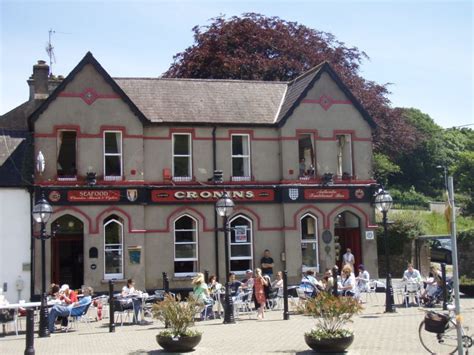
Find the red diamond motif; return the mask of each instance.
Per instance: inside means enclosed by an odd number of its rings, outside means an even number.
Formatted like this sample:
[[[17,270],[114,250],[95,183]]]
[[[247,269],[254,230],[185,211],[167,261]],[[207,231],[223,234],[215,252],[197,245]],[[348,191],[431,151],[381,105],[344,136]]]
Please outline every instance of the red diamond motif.
[[[96,101],[96,100],[99,96],[95,90],[91,88],[86,88],[80,95],[80,96],[85,103],[89,105],[90,105]]]
[[[333,105],[333,100],[329,97],[325,95],[322,95],[320,98],[319,102],[322,108],[326,111]]]

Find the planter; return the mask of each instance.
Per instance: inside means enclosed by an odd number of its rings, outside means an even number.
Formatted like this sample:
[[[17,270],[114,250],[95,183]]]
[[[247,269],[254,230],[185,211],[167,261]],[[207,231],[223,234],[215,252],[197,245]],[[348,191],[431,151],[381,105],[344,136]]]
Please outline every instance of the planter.
[[[460,292],[461,292],[465,295],[469,297],[474,297],[474,285],[464,285],[460,284],[459,287]]]
[[[191,351],[198,345],[201,340],[201,334],[193,336],[185,336],[177,338],[172,338],[168,336],[164,336],[158,335],[156,337],[158,344],[165,350],[169,352],[186,352]]]
[[[354,339],[354,335],[347,337],[339,338],[317,339],[305,334],[305,341],[307,345],[315,351],[321,353],[340,353],[345,351],[352,343]]]

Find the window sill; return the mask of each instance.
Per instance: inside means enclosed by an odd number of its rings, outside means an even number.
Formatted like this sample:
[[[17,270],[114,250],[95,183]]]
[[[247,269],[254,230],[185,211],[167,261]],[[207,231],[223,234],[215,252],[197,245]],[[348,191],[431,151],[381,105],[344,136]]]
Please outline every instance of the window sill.
[[[108,281],[113,281],[113,283],[126,283],[127,280],[125,279],[102,279],[101,282],[101,284],[107,284],[110,282]]]
[[[232,176],[231,179],[231,181],[235,182],[242,181],[251,181],[251,177],[249,176]]]
[[[175,182],[187,182],[192,181],[192,177],[174,177],[171,179]]]
[[[75,176],[63,176],[59,177],[58,175],[57,180],[58,181],[66,182],[69,181],[73,181],[71,182],[77,181],[77,177]]]
[[[123,177],[121,176],[104,176],[104,181],[122,181],[123,179]]]

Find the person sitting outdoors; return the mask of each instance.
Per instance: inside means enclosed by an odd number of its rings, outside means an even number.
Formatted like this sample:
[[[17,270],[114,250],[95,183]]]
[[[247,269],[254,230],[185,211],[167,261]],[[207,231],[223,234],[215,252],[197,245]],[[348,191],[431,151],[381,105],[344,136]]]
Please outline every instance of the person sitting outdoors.
[[[217,279],[216,275],[211,275],[209,278],[208,287],[209,293],[212,295],[217,295],[221,289],[222,287],[222,286],[217,280]]]
[[[133,323],[137,324],[139,323],[138,318],[138,314],[141,314],[142,302],[141,298],[136,297],[140,295],[140,292],[135,289],[135,281],[131,278],[127,280],[127,284],[122,288],[121,297],[120,301],[124,309],[129,309],[133,307],[134,312],[134,316]],[[144,321],[142,318],[142,322]]]
[[[54,300],[58,299],[60,288],[58,284],[52,283],[50,286],[50,290],[48,294],[48,300]]]
[[[428,306],[432,306],[435,302],[434,298],[439,294],[442,289],[443,283],[441,271],[438,270],[436,266],[431,266],[429,276],[425,282],[426,286],[421,296],[422,301]]]
[[[353,274],[351,266],[347,264],[342,268],[341,277],[341,283],[338,287],[338,291],[340,295],[354,297],[356,294],[356,282],[354,274]]]
[[[90,287],[86,287],[83,291],[83,296],[80,300],[70,304],[66,306],[60,305],[55,305],[50,311],[48,320],[49,322],[48,326],[50,333],[54,333],[55,329],[54,325],[58,317],[81,316],[90,304],[92,300],[91,296],[94,290]]]
[[[420,283],[422,278],[420,272],[416,269],[414,268],[412,263],[409,263],[407,268],[404,272],[402,280],[404,281],[411,282],[415,282]]]
[[[319,291],[323,289],[323,285],[314,277],[314,271],[310,270],[307,270],[303,275],[300,285],[300,287],[308,297],[315,297],[318,293]]]
[[[370,276],[368,272],[365,268],[363,264],[362,264],[358,266],[359,272],[359,273],[357,277],[356,278],[357,287],[360,293],[361,292],[367,292],[369,288],[369,286]]]
[[[271,284],[272,289],[278,289],[283,288],[283,276],[282,271],[278,271],[276,275],[276,278]]]
[[[334,282],[334,278],[333,278],[331,269],[327,268],[326,268],[322,281],[323,287],[325,292],[331,293],[333,292]]]
[[[240,292],[239,290],[242,286],[242,282],[237,280],[236,281],[235,273],[231,272],[228,276],[229,283],[230,295],[234,297],[235,296]]]
[[[209,290],[204,278],[204,273],[197,273],[195,277],[194,277],[192,281],[194,298],[205,307],[201,313],[201,320],[204,320],[208,312],[212,313],[213,302],[210,296]],[[213,315],[209,315],[208,317],[213,317]]]
[[[56,299],[60,301],[64,305],[69,305],[78,301],[77,293],[75,291],[71,290],[68,284],[63,284],[57,293]],[[68,326],[68,317],[58,317],[60,318],[62,327],[65,328]],[[54,287],[53,285],[52,288]]]
[[[242,284],[242,287],[244,287],[248,289],[252,289],[254,285],[254,281],[253,272],[251,269],[247,269],[249,270],[246,270],[246,274],[245,278],[241,280]]]

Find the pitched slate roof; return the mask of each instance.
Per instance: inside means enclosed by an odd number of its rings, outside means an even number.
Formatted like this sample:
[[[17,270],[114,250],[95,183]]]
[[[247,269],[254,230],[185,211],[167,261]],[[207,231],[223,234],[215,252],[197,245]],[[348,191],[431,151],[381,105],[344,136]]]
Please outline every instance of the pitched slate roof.
[[[25,131],[12,131],[0,129],[0,187],[13,187],[26,186],[31,184],[33,169],[30,157],[32,154],[32,150],[31,135]]]
[[[0,128],[11,130],[28,130],[28,118],[45,100],[30,100],[18,106],[0,117]]]
[[[272,82],[225,80],[182,79],[132,78],[114,78],[115,81],[146,117],[153,122],[185,122],[210,123],[273,124],[287,86],[286,82]]]

